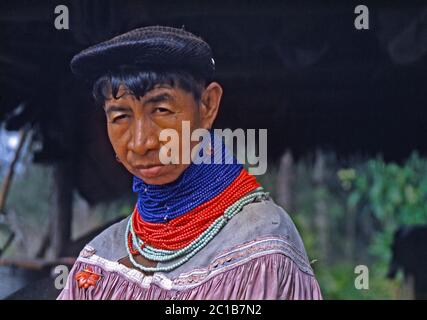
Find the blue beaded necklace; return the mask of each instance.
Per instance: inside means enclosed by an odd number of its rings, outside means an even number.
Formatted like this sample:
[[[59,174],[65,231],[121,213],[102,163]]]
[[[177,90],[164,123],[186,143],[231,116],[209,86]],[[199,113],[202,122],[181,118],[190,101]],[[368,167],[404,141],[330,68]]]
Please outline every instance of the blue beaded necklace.
[[[211,141],[215,141],[213,150],[210,154],[205,152],[207,143],[205,138],[200,146],[199,156],[204,157],[210,157],[211,163],[190,164],[177,180],[171,183],[162,185],[152,185],[146,183],[138,177],[134,176],[133,185],[133,191],[138,194],[137,206],[139,213],[144,221],[155,223],[164,223],[170,220],[178,217],[220,194],[239,174],[243,166],[237,163],[237,161],[225,146],[220,136],[216,135],[211,131],[210,133]],[[214,159],[222,159],[221,164],[214,164]]]

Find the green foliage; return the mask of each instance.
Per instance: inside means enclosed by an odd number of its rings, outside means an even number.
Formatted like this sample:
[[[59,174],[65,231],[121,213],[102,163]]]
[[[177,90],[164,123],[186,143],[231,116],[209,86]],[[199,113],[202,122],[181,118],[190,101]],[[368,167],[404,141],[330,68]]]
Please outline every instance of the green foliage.
[[[52,192],[52,169],[48,167],[40,165],[30,165],[25,171],[20,173],[15,176],[8,196],[6,210],[13,210],[23,220],[31,224],[42,225],[42,226],[46,225],[49,214],[49,202]]]
[[[29,165],[23,170],[17,170],[9,190],[5,208],[8,222],[7,227],[0,228],[0,245],[4,246],[6,238],[13,232],[15,233],[15,238],[13,243],[4,254],[7,256],[28,256],[35,252],[40,244],[43,234],[46,233],[49,223],[49,204],[52,192],[52,171],[49,167],[38,165]]]
[[[356,173],[352,179],[348,197],[348,207],[356,208],[361,212],[367,212],[374,218],[376,226],[369,252],[379,259],[379,267],[384,270],[391,256],[390,248],[394,233],[400,225],[423,224],[427,223],[427,160],[422,159],[415,151],[404,164],[386,163],[380,158],[374,159],[361,164],[355,169]]]
[[[342,262],[333,265],[320,267],[316,271],[316,276],[322,290],[322,293],[325,299],[335,300],[336,299],[342,300],[353,299],[363,300],[382,299],[396,299],[400,284],[400,279],[390,280],[384,278],[375,264],[368,265],[369,271],[369,289],[355,289],[354,280],[357,275],[354,272],[355,265],[348,262]]]

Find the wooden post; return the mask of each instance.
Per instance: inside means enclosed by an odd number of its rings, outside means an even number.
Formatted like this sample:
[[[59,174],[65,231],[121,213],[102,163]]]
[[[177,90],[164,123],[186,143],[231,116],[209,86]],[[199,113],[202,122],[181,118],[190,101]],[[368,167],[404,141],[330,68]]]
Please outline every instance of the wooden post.
[[[277,197],[277,203],[290,213],[293,213],[294,209],[294,204],[293,187],[295,175],[294,170],[292,153],[288,149],[283,155],[280,162],[278,175],[276,183]]]
[[[328,225],[328,221],[327,204],[325,199],[316,199],[315,208],[315,224],[318,231],[318,235],[319,241],[321,248],[323,257],[327,260],[329,256],[329,246]],[[316,152],[314,168],[313,173],[313,179],[315,188],[320,188],[325,187],[325,175],[326,167],[325,158],[323,154],[319,149]]]
[[[52,223],[51,242],[50,240],[52,253],[54,258],[59,258],[65,253],[67,245],[70,243],[71,239],[72,216],[73,200],[73,169],[72,162],[66,161],[68,162],[61,162],[56,164],[54,170],[54,190],[51,215]]]
[[[57,107],[54,108],[57,116],[52,122],[52,131],[56,133],[56,138],[59,143],[56,147],[59,154],[54,164],[54,178],[52,200],[51,223],[52,229],[50,243],[50,253],[52,253],[54,260],[66,254],[66,248],[71,241],[72,229],[73,193],[75,185],[75,156],[79,146],[76,142],[77,131],[82,129],[78,127],[80,123],[78,116],[81,113],[76,110],[77,100],[69,96],[70,78],[64,77],[58,84]]]
[[[356,217],[357,211],[353,208],[348,208],[346,214],[346,222],[345,226],[346,232],[346,238],[345,249],[347,261],[352,262],[354,262],[356,257],[355,253],[356,239]]]

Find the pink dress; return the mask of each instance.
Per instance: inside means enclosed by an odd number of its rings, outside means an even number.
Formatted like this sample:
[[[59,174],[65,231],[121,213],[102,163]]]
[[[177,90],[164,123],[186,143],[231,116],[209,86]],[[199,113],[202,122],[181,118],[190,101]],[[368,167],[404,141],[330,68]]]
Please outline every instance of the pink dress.
[[[206,246],[188,261],[174,270],[166,272],[156,272],[152,275],[145,275],[136,269],[131,269],[118,262],[121,258],[127,256],[125,244],[125,231],[128,218],[114,225],[99,235],[82,250],[69,275],[66,285],[57,299],[135,299],[148,300],[153,299],[244,300],[249,299],[253,300],[264,299],[272,300],[283,299],[322,299],[321,292],[310,265],[300,236],[288,214],[271,199],[262,199],[247,205],[234,217],[226,225]],[[86,288],[78,286],[76,275],[88,267],[100,277],[94,284]],[[157,266],[167,266],[175,261],[165,263],[160,262]]]

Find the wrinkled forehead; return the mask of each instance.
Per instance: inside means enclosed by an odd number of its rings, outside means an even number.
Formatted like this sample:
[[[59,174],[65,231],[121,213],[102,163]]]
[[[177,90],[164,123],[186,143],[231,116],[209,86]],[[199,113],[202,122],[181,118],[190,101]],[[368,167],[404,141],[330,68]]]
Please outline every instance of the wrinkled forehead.
[[[166,94],[171,97],[174,97],[177,93],[177,91],[181,90],[179,87],[166,84],[159,83],[159,84],[154,85],[151,89],[146,91],[143,96],[137,97],[133,91],[126,86],[126,84],[120,84],[118,88],[116,96],[114,98],[112,90],[111,85],[109,87],[105,97],[105,104],[109,103],[113,101],[128,99],[133,100],[143,100],[148,99],[153,96],[160,94]]]

